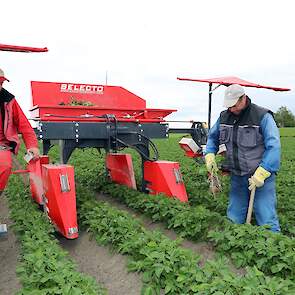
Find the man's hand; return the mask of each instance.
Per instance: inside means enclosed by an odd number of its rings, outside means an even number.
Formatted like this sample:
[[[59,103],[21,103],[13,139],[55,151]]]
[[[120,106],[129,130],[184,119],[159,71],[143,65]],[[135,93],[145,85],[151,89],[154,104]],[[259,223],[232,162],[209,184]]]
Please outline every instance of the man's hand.
[[[258,188],[263,186],[264,184],[265,179],[269,177],[271,174],[271,173],[260,166],[256,169],[256,170],[252,177],[248,179],[249,183],[249,187],[247,188],[250,190],[254,189],[254,187],[256,187]]]
[[[215,159],[215,154],[213,153],[209,153],[205,155],[205,159],[206,167],[209,173],[212,174],[213,172],[217,172],[218,170],[218,169]]]
[[[27,152],[32,154],[33,155],[33,159],[35,159],[39,158],[40,154],[39,149],[37,148],[31,148],[27,150]]]

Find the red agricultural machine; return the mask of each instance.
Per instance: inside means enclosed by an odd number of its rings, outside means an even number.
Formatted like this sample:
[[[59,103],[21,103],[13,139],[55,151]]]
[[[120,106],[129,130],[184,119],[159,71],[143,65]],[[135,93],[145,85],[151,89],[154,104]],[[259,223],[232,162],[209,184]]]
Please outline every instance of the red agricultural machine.
[[[163,193],[170,197],[175,197],[184,202],[188,201],[178,162],[159,161],[157,149],[151,139],[158,138],[167,138],[170,132],[189,133],[194,138],[197,151],[201,155],[201,147],[206,141],[206,132],[201,122],[194,122],[192,128],[182,129],[169,129],[168,124],[164,118],[176,110],[168,109],[150,109],[146,107],[146,101],[136,95],[121,87],[115,86],[69,83],[60,83],[31,81],[33,105],[30,116],[37,122],[36,135],[42,142],[44,155],[47,155],[52,146],[58,144],[60,152],[60,165],[49,164],[48,156],[42,156],[39,160],[30,162],[28,166],[31,177],[31,187],[32,195],[36,202],[44,206],[49,217],[61,233],[68,238],[76,238],[78,234],[76,218],[74,172],[72,166],[66,164],[75,148],[97,148],[106,150],[106,168],[111,181],[136,189],[135,179],[131,155],[121,153],[123,148],[134,148],[139,154],[142,161],[142,184],[141,191],[152,194]],[[42,184],[35,183],[41,179]]]

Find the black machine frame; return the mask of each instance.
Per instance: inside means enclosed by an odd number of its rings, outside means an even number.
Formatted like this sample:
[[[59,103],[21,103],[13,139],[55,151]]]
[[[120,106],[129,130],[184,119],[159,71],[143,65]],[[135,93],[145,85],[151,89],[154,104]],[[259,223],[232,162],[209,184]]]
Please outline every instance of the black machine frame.
[[[169,137],[169,133],[190,134],[194,141],[200,146],[206,144],[207,136],[207,131],[201,122],[193,122],[191,128],[170,128],[167,122],[160,123],[138,122],[125,122],[119,121],[112,115],[108,115],[106,121],[102,122],[97,122],[69,121],[65,122],[55,121],[38,121],[38,125],[35,131],[38,139],[42,140],[43,148],[43,154],[47,155],[51,147],[58,143],[60,151],[60,163],[66,164],[70,158],[71,155],[76,148],[92,148],[105,149],[106,152],[116,152],[127,147],[133,148],[140,154],[142,163],[142,184],[141,191],[146,192],[146,183],[144,179],[144,161],[157,161],[159,156],[157,149],[151,139],[163,139]],[[153,158],[150,158],[151,152],[151,148],[153,151]]]

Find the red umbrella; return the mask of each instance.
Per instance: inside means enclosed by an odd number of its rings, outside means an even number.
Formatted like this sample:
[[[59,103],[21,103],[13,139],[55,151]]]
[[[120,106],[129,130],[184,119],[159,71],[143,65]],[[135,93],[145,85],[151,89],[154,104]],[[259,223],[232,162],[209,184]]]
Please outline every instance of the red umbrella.
[[[238,84],[242,86],[259,88],[270,89],[276,91],[288,91],[292,89],[278,87],[268,86],[262,85],[244,80],[237,77],[231,76],[227,77],[212,78],[206,79],[197,79],[183,78],[177,77],[178,80],[187,81],[198,82],[202,82],[209,83],[209,98],[208,119],[208,126],[210,129],[211,117],[211,112],[212,92],[212,85],[214,84],[218,84],[218,86],[217,87],[221,85],[228,86],[232,84]]]
[[[0,51],[7,51],[20,52],[24,52],[28,53],[33,52],[46,52],[49,50],[46,47],[42,48],[31,47],[23,46],[10,45],[4,44],[0,44]]]
[[[284,88],[269,86],[262,85],[247,81],[234,76],[230,76],[228,77],[224,77],[205,79],[199,79],[179,78],[179,77],[176,79],[180,80],[189,81],[200,82],[204,82],[208,83],[217,84],[228,86],[232,84],[238,84],[242,86],[250,87],[261,88],[270,89],[276,91],[287,91],[291,90],[288,88]]]

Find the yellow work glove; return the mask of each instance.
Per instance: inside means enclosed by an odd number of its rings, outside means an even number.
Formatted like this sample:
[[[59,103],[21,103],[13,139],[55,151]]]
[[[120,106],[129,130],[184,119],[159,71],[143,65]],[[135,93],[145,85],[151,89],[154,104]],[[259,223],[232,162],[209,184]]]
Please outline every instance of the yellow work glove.
[[[249,183],[249,190],[252,190],[256,187],[262,187],[264,184],[265,179],[269,177],[271,174],[271,173],[260,166],[256,169],[256,170],[252,177],[248,179]]]
[[[206,167],[209,173],[212,174],[213,172],[217,172],[218,170],[217,165],[215,159],[215,154],[213,153],[209,153],[205,155],[205,161]]]

